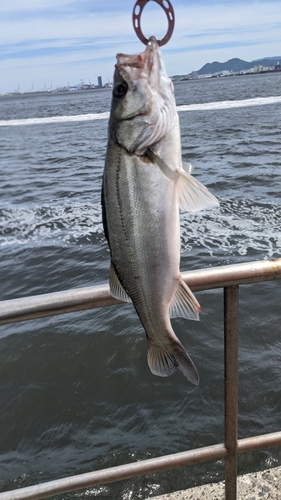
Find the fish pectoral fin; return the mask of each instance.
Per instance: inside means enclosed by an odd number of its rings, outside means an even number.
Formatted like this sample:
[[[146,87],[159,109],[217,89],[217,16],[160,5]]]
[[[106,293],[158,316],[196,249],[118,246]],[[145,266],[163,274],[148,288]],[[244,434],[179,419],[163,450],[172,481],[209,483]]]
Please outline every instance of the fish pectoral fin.
[[[148,351],[147,355],[149,368],[154,375],[165,377],[170,375],[178,369],[181,370],[188,380],[193,384],[197,386],[199,385],[199,377],[198,372],[193,362],[179,341],[175,342],[171,342],[170,345],[156,344],[150,344],[148,347]]]
[[[158,165],[164,175],[169,179],[175,182],[178,193],[178,202],[181,209],[189,211],[196,212],[207,208],[218,207],[219,203],[216,197],[210,193],[210,191],[202,184],[189,174],[191,174],[192,166],[190,163],[182,162],[183,166],[181,169],[173,170],[157,155],[150,149],[145,152],[149,159]]]
[[[174,181],[178,180],[179,176],[178,172],[172,169],[157,155],[150,149],[147,149],[146,154],[146,155],[151,161],[157,165],[165,176],[170,180]]]
[[[173,301],[170,306],[170,317],[183,317],[189,319],[195,320],[199,321],[199,314],[201,307],[195,296],[180,276],[178,285],[174,296]]]
[[[113,265],[111,261],[110,267],[109,280],[110,291],[113,297],[124,302],[133,302],[125,291],[120,282]]]
[[[214,207],[218,207],[219,203],[216,197],[210,193],[210,191],[202,184],[189,174],[182,170],[178,171],[179,177],[176,183],[178,191],[178,199],[179,205],[181,209],[189,211],[196,212],[203,209]]]

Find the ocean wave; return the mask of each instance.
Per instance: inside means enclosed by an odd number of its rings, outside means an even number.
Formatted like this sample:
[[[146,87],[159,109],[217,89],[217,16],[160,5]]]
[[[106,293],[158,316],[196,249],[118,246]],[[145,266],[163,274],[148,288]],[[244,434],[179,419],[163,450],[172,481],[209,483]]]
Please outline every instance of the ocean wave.
[[[192,214],[186,212],[182,214],[181,218],[182,250],[188,252],[201,250],[209,256],[224,256],[228,259],[231,257],[248,256],[258,252],[260,258],[271,258],[275,256],[279,256],[281,252],[281,228],[280,224],[281,216],[281,206],[273,204],[255,204],[249,200],[221,200],[219,208]]]
[[[31,243],[35,245],[42,246],[48,241],[58,245],[62,245],[75,244],[84,240],[90,242],[93,234],[103,234],[101,207],[99,204],[95,205],[85,205],[77,203],[71,205],[67,205],[20,208],[8,208],[0,210],[0,247],[5,247],[13,245],[25,245]]]
[[[182,111],[197,111],[218,110],[234,108],[246,107],[267,105],[272,104],[281,104],[281,96],[271,96],[269,97],[262,97],[240,100],[230,100],[214,102],[203,103],[199,104],[183,105],[177,106],[177,111],[181,112]]]
[[[197,104],[181,105],[177,107],[177,112],[219,110],[255,106],[259,106],[273,104],[281,104],[281,96],[271,96],[269,97],[262,97],[240,100],[231,100],[212,102]],[[0,126],[15,126],[38,125],[59,123],[76,122],[99,120],[109,119],[109,112],[104,112],[102,113],[86,114],[76,115],[56,116],[37,118],[18,119],[8,120],[0,120]]]
[[[259,258],[270,258],[281,254],[281,206],[273,204],[255,204],[249,200],[221,200],[221,204],[218,208],[197,213],[181,212],[181,248],[183,252],[202,252],[212,257],[217,256],[249,256],[253,252],[259,253]],[[8,247],[12,245],[22,245],[43,246],[50,243],[61,246],[81,244],[95,244],[97,236],[103,239],[103,232],[101,208],[100,204],[92,205],[76,203],[72,205],[47,206],[23,208],[9,208],[0,210],[0,247]]]
[[[98,113],[77,115],[55,116],[39,118],[16,119],[10,120],[0,120],[0,126],[19,126],[49,124],[58,123],[75,122],[88,121],[108,119],[109,117],[109,112],[104,112],[102,113]]]

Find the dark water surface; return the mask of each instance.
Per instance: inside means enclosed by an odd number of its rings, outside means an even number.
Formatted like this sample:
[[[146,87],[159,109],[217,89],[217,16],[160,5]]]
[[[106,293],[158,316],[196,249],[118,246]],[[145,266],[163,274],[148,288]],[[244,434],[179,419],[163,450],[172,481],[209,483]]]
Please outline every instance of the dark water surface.
[[[199,388],[192,387],[180,372],[163,379],[153,376],[147,367],[145,334],[131,305],[125,305],[0,326],[0,491],[151,457],[223,442],[223,325],[222,290],[196,293],[202,307],[201,322],[173,319],[174,330],[197,365],[201,380]],[[100,193],[107,134],[107,120],[96,120],[76,123],[62,119],[61,123],[6,127],[0,127],[0,194],[1,300],[99,284],[108,281],[109,254],[101,223]],[[220,199],[220,208],[195,214],[181,213],[182,251],[181,270],[186,270],[281,257],[281,129],[281,104],[268,103],[260,106],[180,112],[183,158],[194,165],[194,175]],[[280,282],[240,287],[239,408],[239,438],[277,431],[281,428],[281,381]],[[203,464],[58,497],[70,500],[76,498],[138,499],[223,478],[223,464],[216,462]],[[111,90],[93,92],[5,97],[0,99],[0,120],[17,120],[104,112],[110,109]],[[175,88],[178,105],[281,96],[281,74],[273,74],[177,83]],[[239,456],[239,473],[281,464],[281,449],[276,449]]]

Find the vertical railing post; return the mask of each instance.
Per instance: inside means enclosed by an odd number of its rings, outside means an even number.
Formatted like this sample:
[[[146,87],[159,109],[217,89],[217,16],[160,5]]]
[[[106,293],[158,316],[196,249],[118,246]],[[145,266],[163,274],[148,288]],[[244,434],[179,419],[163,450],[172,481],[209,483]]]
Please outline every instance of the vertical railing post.
[[[227,455],[225,459],[225,496],[226,500],[237,500],[237,461],[238,417],[238,320],[239,298],[239,288],[236,284],[235,286],[229,286],[224,288],[224,335],[225,357],[225,444],[227,451]]]

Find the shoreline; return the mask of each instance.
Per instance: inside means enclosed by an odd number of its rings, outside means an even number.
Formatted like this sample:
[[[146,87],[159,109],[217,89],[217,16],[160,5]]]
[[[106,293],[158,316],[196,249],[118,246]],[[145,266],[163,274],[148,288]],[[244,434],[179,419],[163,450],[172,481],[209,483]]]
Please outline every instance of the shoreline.
[[[49,95],[66,94],[82,94],[91,92],[112,90],[112,87],[108,86],[106,87],[99,87],[88,89],[80,89],[72,87],[68,89],[67,87],[62,90],[38,90],[21,92],[19,91],[15,91],[3,93],[0,93],[0,98],[10,97],[27,96]],[[174,84],[176,83],[200,81],[205,81],[217,79],[239,77],[247,77],[260,75],[277,74],[281,73],[281,69],[279,70],[266,70],[257,72],[235,73],[224,75],[211,74],[210,76],[201,76],[192,78],[182,75],[172,76],[170,77]]]

